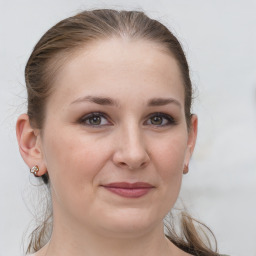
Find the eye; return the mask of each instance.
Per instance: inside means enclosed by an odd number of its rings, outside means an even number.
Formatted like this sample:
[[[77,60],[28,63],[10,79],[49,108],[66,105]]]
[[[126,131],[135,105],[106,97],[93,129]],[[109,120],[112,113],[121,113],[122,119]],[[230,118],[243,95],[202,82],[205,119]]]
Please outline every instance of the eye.
[[[147,125],[159,126],[163,126],[172,125],[176,124],[176,123],[174,119],[174,118],[169,115],[162,113],[155,113],[153,114],[152,114],[146,122]]]
[[[110,122],[108,120],[105,116],[105,114],[98,112],[94,112],[96,113],[91,113],[83,117],[80,121],[83,124],[90,126],[103,126],[110,125]]]

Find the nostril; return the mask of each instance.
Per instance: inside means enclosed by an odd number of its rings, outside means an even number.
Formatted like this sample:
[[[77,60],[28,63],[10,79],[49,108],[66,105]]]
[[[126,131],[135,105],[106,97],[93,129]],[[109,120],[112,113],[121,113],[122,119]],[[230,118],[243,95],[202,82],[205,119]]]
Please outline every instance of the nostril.
[[[127,164],[123,162],[121,162],[118,164],[122,167],[128,166],[127,165]]]
[[[114,152],[112,161],[113,159],[114,164],[120,168],[126,168],[131,170],[145,168],[148,164],[150,162],[150,158],[148,153],[145,149],[145,148],[141,146],[141,144],[136,146],[136,144],[132,149],[131,147],[119,148]]]
[[[141,164],[141,168],[144,168],[148,166],[149,162],[150,161],[146,161]]]
[[[123,162],[119,163],[120,167],[125,167],[131,170],[137,169],[144,168],[147,166],[147,162],[146,161],[140,164],[130,164]]]

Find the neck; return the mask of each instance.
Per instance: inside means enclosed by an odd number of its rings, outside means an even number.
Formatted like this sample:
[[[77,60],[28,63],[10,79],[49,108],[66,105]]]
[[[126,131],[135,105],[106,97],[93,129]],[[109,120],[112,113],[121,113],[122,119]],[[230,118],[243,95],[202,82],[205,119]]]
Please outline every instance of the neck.
[[[162,223],[148,231],[140,234],[136,233],[127,235],[123,234],[105,234],[101,235],[84,228],[71,226],[66,222],[60,221],[54,223],[52,236],[50,241],[42,250],[40,256],[71,256],[69,255],[83,256],[87,255],[94,256],[104,255],[105,256],[131,256],[129,255],[139,256],[144,255],[151,256],[160,255],[158,256],[176,255],[180,255],[175,253],[177,249],[170,241],[166,239],[163,230],[163,225]],[[60,223],[65,223],[64,225]]]

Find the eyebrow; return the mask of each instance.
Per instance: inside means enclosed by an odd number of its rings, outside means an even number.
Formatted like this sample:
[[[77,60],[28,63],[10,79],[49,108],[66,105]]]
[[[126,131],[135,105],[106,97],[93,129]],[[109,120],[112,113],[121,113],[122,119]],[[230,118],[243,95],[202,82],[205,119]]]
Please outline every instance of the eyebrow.
[[[117,106],[118,108],[119,104],[117,101],[116,101],[108,97],[89,96],[84,96],[86,97],[82,97],[77,99],[70,104],[73,104],[85,102],[90,102],[95,103],[101,105]]]
[[[114,106],[118,107],[120,106],[119,102],[113,99],[108,97],[92,96],[86,96],[77,99],[70,104],[75,104],[85,102],[91,102],[100,105]],[[162,106],[170,104],[174,104],[181,108],[181,104],[178,100],[171,98],[152,98],[147,102],[147,106]]]
[[[162,106],[170,104],[174,104],[180,107],[181,109],[181,104],[178,100],[171,98],[152,98],[154,99],[150,99],[148,103],[148,106]]]

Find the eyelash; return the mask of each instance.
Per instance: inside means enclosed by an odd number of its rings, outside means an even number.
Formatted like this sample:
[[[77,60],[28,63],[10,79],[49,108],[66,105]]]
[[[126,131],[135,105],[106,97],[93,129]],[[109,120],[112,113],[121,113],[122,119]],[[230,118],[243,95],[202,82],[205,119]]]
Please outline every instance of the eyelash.
[[[105,126],[111,125],[111,123],[109,122],[106,114],[102,112],[93,112],[81,118],[79,122],[80,123],[84,125],[93,127],[98,128]],[[163,118],[162,119],[162,123],[164,122],[166,123],[164,124],[158,124],[160,125],[152,124],[147,124],[157,127],[163,127],[177,124],[176,120],[171,116],[167,114],[159,112],[157,112],[152,114],[147,118],[146,122],[147,122],[151,120],[152,122],[152,118],[157,117]],[[99,118],[100,116],[100,122],[102,122],[102,118],[106,119],[108,123],[109,124],[98,124],[86,123],[89,122],[90,118],[96,118],[94,117]],[[164,120],[165,118],[165,121]]]
[[[102,118],[106,119],[107,120],[106,116],[107,115],[101,112],[93,112],[81,118],[80,123],[88,126],[97,127],[97,128],[101,126],[106,126],[106,124],[104,125],[94,125],[90,123],[85,123],[91,119],[89,118],[100,117],[102,122]]]
[[[166,122],[165,124],[156,125],[152,124],[148,124],[151,125],[158,127],[162,127],[166,126],[175,125],[177,124],[176,120],[171,116],[167,114],[159,112],[157,112],[152,114],[148,117],[149,118],[147,119],[152,121],[152,118],[157,117],[158,117],[162,118],[162,122],[165,118]]]

